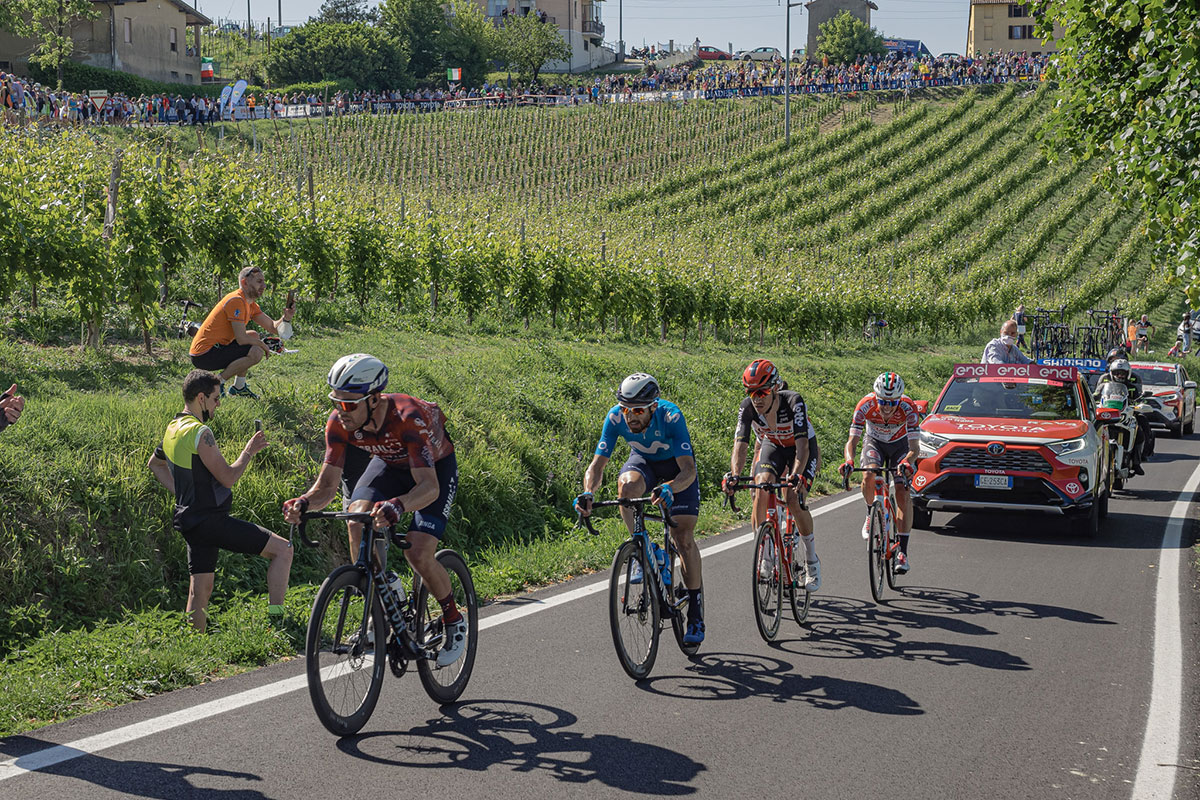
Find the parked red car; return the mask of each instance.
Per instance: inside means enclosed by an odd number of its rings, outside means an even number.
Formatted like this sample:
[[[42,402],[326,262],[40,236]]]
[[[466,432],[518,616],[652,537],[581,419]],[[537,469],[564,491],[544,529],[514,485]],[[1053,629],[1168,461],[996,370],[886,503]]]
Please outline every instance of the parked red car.
[[[701,46],[698,50],[698,57],[703,60],[710,60],[727,61],[732,59],[732,54],[711,46]]]

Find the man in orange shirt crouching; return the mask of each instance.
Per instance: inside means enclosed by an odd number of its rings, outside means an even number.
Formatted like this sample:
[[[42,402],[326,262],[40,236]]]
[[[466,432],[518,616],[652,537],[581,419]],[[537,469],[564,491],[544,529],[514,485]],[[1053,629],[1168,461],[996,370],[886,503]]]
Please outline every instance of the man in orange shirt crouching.
[[[272,354],[257,332],[247,330],[247,325],[252,321],[271,334],[278,336],[277,324],[291,321],[294,311],[292,307],[286,308],[277,322],[264,313],[256,302],[265,293],[265,278],[259,267],[244,267],[239,274],[239,289],[224,296],[211,311],[194,337],[189,352],[193,365],[197,368],[219,373],[222,395],[226,394],[225,383],[232,377],[235,385],[227,390],[230,396],[258,397],[245,382],[248,369]]]

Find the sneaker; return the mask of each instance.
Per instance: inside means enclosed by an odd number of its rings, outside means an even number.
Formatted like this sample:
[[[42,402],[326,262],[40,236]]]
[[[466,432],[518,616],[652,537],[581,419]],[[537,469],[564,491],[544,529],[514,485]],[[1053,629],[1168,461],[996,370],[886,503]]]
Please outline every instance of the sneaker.
[[[705,633],[705,626],[703,620],[693,620],[688,623],[686,631],[683,637],[683,644],[698,644],[704,641]]]
[[[447,667],[454,663],[463,655],[468,631],[467,620],[464,616],[457,622],[446,625],[446,633],[442,648],[438,655],[436,662],[438,667]]]
[[[868,540],[870,536],[870,517],[868,516],[864,521],[861,533],[864,540]]]
[[[894,558],[894,571],[896,575],[907,575],[910,569],[910,564],[908,558],[904,552],[897,552]]]
[[[774,573],[775,566],[774,561],[774,546],[769,541],[763,549],[758,566],[758,575],[760,580],[767,580],[771,579]]]
[[[629,584],[641,584],[643,580],[643,571],[640,562],[636,560],[630,562],[629,579]]]
[[[804,588],[806,592],[813,593],[817,592],[821,585],[821,572],[819,558],[817,560],[806,562],[806,579],[804,583]]]
[[[229,387],[227,391],[228,396],[233,397],[243,397],[253,399],[258,399],[259,396],[251,390],[248,384],[239,389],[238,387],[234,386]]]
[[[1134,475],[1142,476],[1145,475],[1144,470],[1139,463],[1138,465],[1134,465],[1132,470]]]

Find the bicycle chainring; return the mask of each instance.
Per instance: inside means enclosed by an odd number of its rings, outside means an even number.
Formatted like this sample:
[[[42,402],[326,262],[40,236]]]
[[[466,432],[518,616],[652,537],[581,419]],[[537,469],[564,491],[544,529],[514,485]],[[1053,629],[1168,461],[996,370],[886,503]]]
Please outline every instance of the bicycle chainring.
[[[402,646],[394,635],[388,643],[388,664],[394,676],[398,678],[403,676],[407,670],[409,661]]]

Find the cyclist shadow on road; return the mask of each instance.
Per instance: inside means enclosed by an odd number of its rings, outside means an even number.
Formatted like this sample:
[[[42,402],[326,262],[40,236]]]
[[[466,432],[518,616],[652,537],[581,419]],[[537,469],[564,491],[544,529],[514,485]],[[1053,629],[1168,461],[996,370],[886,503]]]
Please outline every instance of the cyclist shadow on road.
[[[123,796],[151,798],[155,800],[167,800],[171,798],[204,796],[216,800],[269,800],[261,791],[245,788],[211,788],[215,782],[262,782],[262,777],[251,773],[180,764],[114,759],[92,754],[85,754],[37,769],[38,753],[55,746],[27,736],[11,736],[0,740],[0,754],[16,757],[16,765],[21,768],[23,760],[28,768],[40,774],[60,776],[105,789]],[[205,786],[194,785],[190,780],[195,775],[209,778]],[[92,794],[85,786],[81,786],[79,795],[86,797]]]
[[[519,773],[548,773],[561,782],[584,784],[596,782],[621,790],[643,794],[679,796],[698,792],[693,783],[707,768],[692,758],[664,747],[608,734],[592,734],[569,730],[579,719],[565,710],[548,705],[521,701],[477,700],[442,709],[445,715],[403,732],[382,732],[344,738],[338,741],[339,749],[351,756],[386,765],[413,768],[448,768],[484,771],[499,765]]]
[[[796,673],[792,664],[775,657],[735,653],[705,653],[694,657],[685,669],[686,675],[667,675],[649,678],[637,684],[643,689],[661,695],[691,700],[738,700],[752,697],[780,702],[804,702],[817,709],[830,710],[856,708],[875,713],[895,715],[919,715],[924,713],[917,702],[902,692],[873,684],[820,675],[807,676]]]
[[[886,612],[901,618],[906,614],[917,617],[915,623],[917,627],[943,627],[956,632],[964,632],[948,621],[960,615],[973,615],[1003,617],[1011,616],[1032,620],[1055,619],[1094,625],[1112,625],[1116,623],[1092,612],[1066,607],[1021,601],[991,599],[963,590],[928,587],[905,586],[899,596],[889,599]],[[847,600],[855,604],[861,601]],[[960,625],[971,625],[962,621]]]
[[[933,627],[957,634],[980,635],[996,635],[992,630],[961,620],[954,620],[927,613],[917,613],[899,606],[909,595],[889,600],[889,605],[879,605],[851,598],[827,597],[813,603],[804,631],[793,640],[781,639],[775,644],[778,649],[801,656],[837,659],[878,659],[924,661],[947,666],[967,665],[989,669],[1021,671],[1032,669],[1028,663],[1016,655],[997,649],[927,639],[915,640],[905,638],[905,629],[928,634]],[[984,601],[976,599],[982,608]]]

